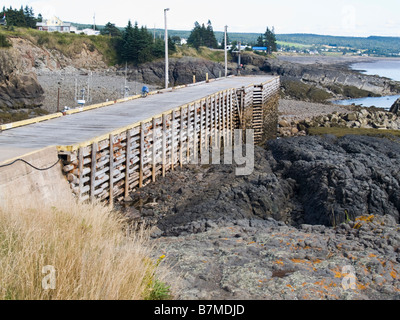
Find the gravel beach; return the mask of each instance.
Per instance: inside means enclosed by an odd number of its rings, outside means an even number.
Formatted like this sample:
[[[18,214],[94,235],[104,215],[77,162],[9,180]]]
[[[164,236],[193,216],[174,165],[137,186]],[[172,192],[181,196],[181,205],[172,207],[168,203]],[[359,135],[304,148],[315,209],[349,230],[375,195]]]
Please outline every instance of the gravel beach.
[[[118,74],[114,71],[106,72],[93,72],[90,76],[90,72],[81,72],[77,71],[72,73],[57,71],[59,72],[42,72],[38,74],[38,80],[45,93],[45,98],[42,108],[52,113],[57,111],[58,97],[58,88],[60,88],[60,106],[61,110],[66,106],[73,108],[79,106],[76,102],[75,98],[80,99],[84,98],[87,102],[86,105],[88,105],[120,99],[124,97],[125,78],[124,74]],[[142,88],[145,84],[140,82],[131,81],[126,82],[128,96],[139,94]],[[156,90],[156,86],[146,84],[150,90]]]
[[[280,120],[302,120],[319,116],[324,115],[332,114],[333,112],[344,113],[348,113],[351,107],[340,106],[332,104],[328,104],[314,103],[294,100],[280,99],[279,106],[279,110]]]

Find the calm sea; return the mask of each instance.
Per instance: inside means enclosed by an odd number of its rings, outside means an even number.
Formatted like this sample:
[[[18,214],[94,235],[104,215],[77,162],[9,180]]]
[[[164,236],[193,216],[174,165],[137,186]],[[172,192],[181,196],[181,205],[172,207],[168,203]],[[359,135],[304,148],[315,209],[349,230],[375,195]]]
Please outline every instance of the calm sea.
[[[351,66],[352,69],[360,71],[365,74],[372,75],[377,75],[389,78],[393,80],[400,81],[400,60],[377,60],[379,61],[364,63],[356,63]],[[347,105],[352,104],[361,105],[367,107],[376,106],[374,107],[382,108],[388,110],[399,97],[400,99],[400,94],[395,96],[375,97],[367,98],[344,100],[336,101],[332,102],[339,105]]]

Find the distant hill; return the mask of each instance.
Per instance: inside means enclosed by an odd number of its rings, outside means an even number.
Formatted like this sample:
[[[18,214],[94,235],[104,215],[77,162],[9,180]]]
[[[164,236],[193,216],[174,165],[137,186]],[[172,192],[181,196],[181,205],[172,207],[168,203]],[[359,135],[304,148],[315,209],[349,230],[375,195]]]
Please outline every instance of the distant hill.
[[[353,37],[335,36],[312,34],[302,34],[277,34],[276,36],[277,40],[280,44],[285,43],[289,45],[293,44],[318,47],[326,46],[333,47],[355,51],[359,50],[368,55],[389,56],[396,56],[400,55],[400,37],[383,37],[379,36],[361,37]],[[252,45],[256,43],[260,33],[234,33],[228,32],[230,41],[240,41],[244,44]],[[169,30],[169,36],[176,36],[187,39],[192,31],[188,30]],[[164,29],[160,29],[148,28],[149,32],[153,33],[157,37],[164,38]],[[79,29],[92,28],[94,25],[71,23]],[[225,34],[220,31],[215,31],[216,38],[221,43]],[[95,27],[99,30],[105,27],[100,25]],[[125,28],[119,27],[122,31]]]
[[[383,56],[400,54],[400,37],[382,37],[378,36],[362,37],[348,37],[334,36],[311,34],[278,34],[276,40],[291,43],[295,43],[314,46],[326,46],[351,49],[364,51],[364,53],[374,55],[385,55]]]

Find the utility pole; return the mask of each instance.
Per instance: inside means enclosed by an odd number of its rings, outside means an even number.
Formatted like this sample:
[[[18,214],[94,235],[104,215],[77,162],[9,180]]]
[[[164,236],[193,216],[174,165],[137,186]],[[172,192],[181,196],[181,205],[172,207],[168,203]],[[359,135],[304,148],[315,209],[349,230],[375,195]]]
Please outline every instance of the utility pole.
[[[226,78],[228,73],[227,58],[227,30],[228,26],[225,26],[225,39],[224,43],[225,47],[224,49],[225,55],[225,76]]]
[[[60,112],[60,87],[58,87],[58,92],[57,107],[57,112]]]
[[[124,98],[127,98],[127,93],[128,89],[127,84],[127,63],[126,61],[125,70],[125,75],[124,90]]]
[[[239,40],[238,45],[238,75],[242,74],[241,73],[241,43]]]
[[[92,72],[90,71],[88,75],[87,90],[87,102],[90,102],[92,100],[91,97],[91,84],[92,76]]]
[[[78,99],[78,94],[77,90],[78,86],[77,83],[77,79],[75,76],[75,97],[74,102],[76,103]]]
[[[165,88],[168,89],[169,85],[169,69],[168,52],[168,38],[167,19],[167,11],[171,10],[169,8],[165,8],[167,9],[164,9],[165,28]]]

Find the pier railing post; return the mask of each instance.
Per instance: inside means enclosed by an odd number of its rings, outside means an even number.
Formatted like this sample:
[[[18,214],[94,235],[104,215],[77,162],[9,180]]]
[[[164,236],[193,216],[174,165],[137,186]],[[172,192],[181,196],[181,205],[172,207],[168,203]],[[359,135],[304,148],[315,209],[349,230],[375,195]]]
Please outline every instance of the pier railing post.
[[[110,155],[109,164],[109,203],[110,207],[113,207],[114,203],[114,135],[110,133],[109,140],[109,157]]]

